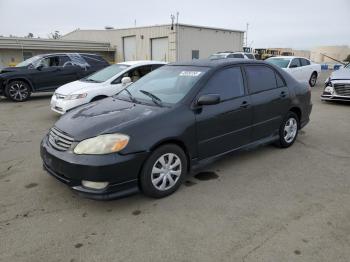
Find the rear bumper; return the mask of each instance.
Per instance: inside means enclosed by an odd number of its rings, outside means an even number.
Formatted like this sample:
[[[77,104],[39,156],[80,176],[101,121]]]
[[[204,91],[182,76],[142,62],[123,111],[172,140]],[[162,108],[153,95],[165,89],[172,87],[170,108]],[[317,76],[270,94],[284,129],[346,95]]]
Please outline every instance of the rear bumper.
[[[52,176],[83,196],[91,199],[102,200],[114,199],[126,196],[135,193],[139,191],[138,184],[138,175],[141,169],[143,163],[147,156],[147,152],[127,155],[113,154],[97,156],[77,155],[69,151],[64,152],[58,151],[51,147],[46,136],[41,143],[40,152],[44,169]],[[97,182],[109,182],[108,186],[101,190],[87,188],[82,185],[82,180]]]
[[[313,106],[314,105],[310,103],[309,106],[308,106],[306,111],[307,111],[304,118],[303,117],[300,123],[300,129],[301,129],[307,125],[310,121],[310,117],[312,110]]]

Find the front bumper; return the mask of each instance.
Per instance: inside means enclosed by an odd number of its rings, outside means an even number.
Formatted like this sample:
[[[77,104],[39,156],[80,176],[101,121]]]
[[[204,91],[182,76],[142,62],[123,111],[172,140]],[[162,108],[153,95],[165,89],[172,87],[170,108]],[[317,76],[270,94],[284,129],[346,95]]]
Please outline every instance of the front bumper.
[[[350,96],[343,96],[332,94],[334,95],[324,92],[321,96],[321,100],[326,101],[343,101],[350,102]]]
[[[74,108],[87,103],[88,102],[84,100],[86,99],[79,99],[71,100],[57,99],[55,95],[53,95],[50,103],[51,110],[59,114],[64,114],[70,110]]]
[[[43,166],[46,171],[60,181],[64,183],[81,195],[90,198],[100,200],[114,199],[126,196],[135,193],[139,191],[138,184],[138,178],[142,165],[148,154],[147,152],[124,155],[117,154],[99,155],[94,156],[90,155],[77,155],[70,151],[61,152],[51,147],[46,135],[41,144],[40,152],[43,162]],[[82,180],[98,182],[109,182],[108,186],[102,190],[98,190],[87,188],[82,185]]]

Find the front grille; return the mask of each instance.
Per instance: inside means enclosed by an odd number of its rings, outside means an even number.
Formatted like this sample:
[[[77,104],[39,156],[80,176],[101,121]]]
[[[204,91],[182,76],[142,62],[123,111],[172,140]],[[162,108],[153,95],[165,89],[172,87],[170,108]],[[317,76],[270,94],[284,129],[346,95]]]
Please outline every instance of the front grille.
[[[49,135],[49,142],[51,146],[60,151],[65,151],[69,149],[74,141],[74,139],[61,131],[54,127],[52,128],[51,129]]]
[[[336,92],[336,94],[344,96],[350,96],[350,84],[334,84],[334,88]]]

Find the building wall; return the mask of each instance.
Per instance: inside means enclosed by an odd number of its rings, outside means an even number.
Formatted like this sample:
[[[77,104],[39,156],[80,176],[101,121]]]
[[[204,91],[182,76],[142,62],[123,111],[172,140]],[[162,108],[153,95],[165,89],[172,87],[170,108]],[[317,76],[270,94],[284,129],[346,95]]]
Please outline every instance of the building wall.
[[[333,64],[337,63],[337,62],[323,55],[324,54],[340,61],[342,61],[347,58],[347,57],[350,53],[350,47],[345,45],[343,46],[324,46],[313,48],[311,51],[311,60],[316,62],[319,63],[328,63]]]
[[[171,25],[164,25],[144,27],[139,27],[123,29],[101,30],[76,30],[62,37],[64,40],[77,40],[96,41],[109,42],[113,48],[116,48],[116,62],[120,62],[124,61],[123,42],[123,37],[136,36],[136,55],[135,60],[151,60],[151,41],[155,38],[159,38],[168,37],[168,55],[167,62],[184,61],[192,59],[192,50],[199,50],[199,58],[207,58],[212,54],[219,51],[239,51],[243,50],[243,42],[244,32],[230,30],[210,28],[200,27],[180,24],[171,30]],[[177,28],[179,29],[178,36],[178,41],[177,38]]]
[[[179,45],[178,49],[179,55],[179,61],[187,61],[192,59],[192,50],[199,50],[199,58],[208,58],[211,54],[222,51],[243,51],[243,44],[244,32],[226,30],[201,28],[186,26],[179,26]]]
[[[175,40],[176,34],[175,30],[171,30],[170,25],[160,25],[162,26],[140,27],[123,29],[101,30],[77,30],[70,33],[61,38],[68,40],[84,40],[110,42],[112,46],[116,48],[116,54],[115,61],[120,62],[124,61],[123,42],[123,37],[136,36],[136,55],[135,60],[151,60],[151,39],[154,38],[168,37],[169,55],[168,62],[176,61],[176,51]]]

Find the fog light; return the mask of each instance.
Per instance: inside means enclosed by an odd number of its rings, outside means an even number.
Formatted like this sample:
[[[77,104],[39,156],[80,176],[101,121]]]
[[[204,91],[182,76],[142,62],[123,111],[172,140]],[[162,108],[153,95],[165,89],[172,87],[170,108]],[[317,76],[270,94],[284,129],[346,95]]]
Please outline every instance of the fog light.
[[[83,180],[82,183],[83,186],[87,188],[95,189],[99,190],[103,189],[107,187],[109,183],[107,182],[99,182],[87,181]]]

